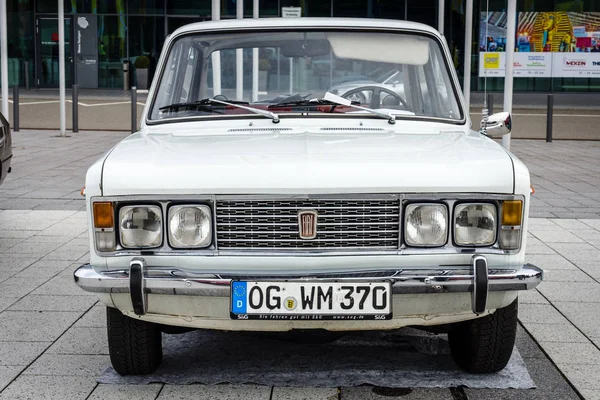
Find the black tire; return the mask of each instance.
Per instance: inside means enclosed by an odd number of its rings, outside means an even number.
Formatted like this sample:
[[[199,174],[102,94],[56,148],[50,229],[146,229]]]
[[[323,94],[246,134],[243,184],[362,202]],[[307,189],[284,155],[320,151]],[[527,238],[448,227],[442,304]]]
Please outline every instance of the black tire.
[[[153,373],[160,364],[162,360],[162,337],[160,327],[155,324],[125,316],[118,310],[107,306],[107,321],[108,339],[110,359],[114,369],[121,375],[140,375]]]
[[[458,324],[449,333],[449,343],[452,357],[458,366],[470,373],[493,373],[502,370],[507,364],[511,356],[515,342],[517,326],[518,300],[516,300],[508,306],[497,310],[493,314]]]

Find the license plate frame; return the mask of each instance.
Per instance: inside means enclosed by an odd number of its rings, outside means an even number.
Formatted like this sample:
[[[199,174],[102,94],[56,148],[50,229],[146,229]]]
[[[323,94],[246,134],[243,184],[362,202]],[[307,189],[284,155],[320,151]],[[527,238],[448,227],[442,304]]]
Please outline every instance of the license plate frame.
[[[230,309],[230,318],[238,320],[302,320],[306,321],[329,320],[388,320],[392,318],[392,284],[388,281],[354,281],[350,282],[328,281],[278,281],[274,280],[258,281],[247,281],[235,280],[231,282]],[[317,308],[313,307],[317,301]],[[250,291],[253,297],[251,301]],[[292,300],[293,306],[288,300]],[[343,309],[342,304],[347,307]]]

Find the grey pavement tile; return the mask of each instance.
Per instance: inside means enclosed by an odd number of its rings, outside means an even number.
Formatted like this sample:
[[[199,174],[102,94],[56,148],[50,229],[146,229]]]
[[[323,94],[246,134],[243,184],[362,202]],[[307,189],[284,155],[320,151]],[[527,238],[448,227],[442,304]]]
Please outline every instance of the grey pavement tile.
[[[114,400],[136,400],[155,399],[163,386],[162,384],[134,385],[113,385],[99,384],[94,390],[87,400],[103,400],[107,399]]]
[[[517,329],[517,333],[516,337],[515,346],[518,349],[519,353],[526,363],[527,359],[534,358],[540,358],[545,359],[546,357],[536,342],[532,338],[525,328],[523,328],[522,324],[518,324]]]
[[[525,324],[530,323],[552,323],[556,324],[565,323],[566,319],[551,305],[547,304],[519,304],[518,318]]]
[[[566,320],[561,323],[533,323],[529,322],[523,323],[526,330],[539,342],[579,343],[589,343],[589,339],[575,327],[572,323]]]
[[[528,240],[526,247],[526,254],[529,255],[554,255],[558,254],[555,251],[545,244],[540,242],[541,243],[532,243],[530,244]]]
[[[93,377],[61,376],[33,376],[21,375],[4,390],[0,395],[0,400],[35,400],[39,399],[50,400],[81,399],[85,399],[93,390],[97,384]]]
[[[82,312],[86,311],[98,301],[97,297],[93,295],[83,296],[46,295],[37,295],[31,294],[22,298],[10,306],[8,310],[17,311],[75,311]]]
[[[54,277],[39,287],[32,293],[38,295],[64,295],[85,296],[89,296],[89,293],[82,290],[76,285],[74,281],[72,276],[67,276],[59,275]]]
[[[271,391],[270,386],[246,385],[216,385],[212,386],[206,385],[165,385],[157,399],[184,400],[188,399],[201,400],[225,399],[238,400],[242,398],[245,400],[269,400]]]
[[[529,290],[520,292],[518,297],[519,301],[519,304],[549,304],[549,302],[540,294],[538,290],[534,289],[535,290]],[[544,275],[544,279],[546,278]]]
[[[579,221],[589,226],[590,227],[600,231],[600,219],[582,219]]]
[[[562,230],[556,230],[542,231],[536,230],[534,231],[530,229],[529,232],[533,233],[534,236],[546,243],[556,242],[559,243],[582,243],[585,241],[577,236],[564,229]]]
[[[579,328],[587,337],[600,337],[600,303],[585,303],[585,304],[574,302],[556,302],[555,305],[566,317],[569,321]]]
[[[19,297],[6,297],[2,296],[1,298],[0,296],[0,312],[8,308],[13,304],[19,300]]]
[[[552,219],[551,221],[555,223],[557,225],[570,231],[573,230],[584,230],[589,229],[587,225],[584,222],[576,220],[568,219]]]
[[[26,239],[34,235],[39,232],[38,231],[26,230],[8,230],[0,229],[0,238],[3,242],[6,239]]]
[[[538,343],[543,349],[560,368],[565,364],[593,364],[600,365],[600,350],[590,342],[578,343],[570,343],[546,342],[538,341]]]
[[[33,242],[41,243],[39,242],[55,243],[61,246],[67,243],[73,239],[73,236],[59,235],[43,235],[44,230],[41,232],[36,232],[36,234],[27,239]]]
[[[0,341],[0,365],[27,366],[46,350],[53,342],[29,342],[7,341]]]
[[[583,272],[579,270],[549,270],[545,272],[544,277],[544,282],[584,282],[588,283],[595,282],[590,276]]]
[[[595,260],[600,259],[600,249],[597,248],[587,243],[550,243],[551,248],[569,260],[574,262],[578,261]]]
[[[41,277],[29,277],[25,278],[19,277],[12,277],[5,280],[0,284],[0,292],[3,296],[10,297],[22,297],[26,295],[44,283],[49,278]]]
[[[109,355],[108,347],[107,328],[72,327],[66,332],[46,351],[46,354],[81,355]]]
[[[110,360],[108,355],[71,355],[53,354],[44,353],[36,361],[23,371],[23,375],[75,376],[92,376],[96,377],[102,374],[110,365]]]
[[[22,240],[20,239],[11,238],[8,238],[0,240],[0,252],[5,251],[13,247],[22,242]]]
[[[573,211],[577,209],[573,209],[566,212],[553,212],[554,215],[559,218],[569,219],[590,218],[600,218],[600,214],[591,212],[589,212]]]
[[[528,222],[530,228],[544,227],[548,227],[550,226],[554,227],[557,225],[549,219],[547,218],[530,218]]]
[[[54,341],[72,324],[80,317],[81,312],[57,312],[35,311],[13,311],[5,310],[0,315],[0,341],[12,341],[16,340],[23,341]]]
[[[60,261],[53,261],[41,260],[22,270],[15,275],[16,278],[34,278],[36,277],[49,279],[60,273],[62,271],[69,265],[68,262]]]
[[[47,242],[42,242],[30,241],[31,238],[20,242],[11,247],[6,252],[21,254],[28,254],[44,256],[61,246],[61,243]]]
[[[17,377],[24,367],[22,366],[12,366],[14,365],[8,366],[0,365],[0,393],[5,387],[9,385],[10,382]]]
[[[357,387],[341,387],[341,400],[373,400],[396,399],[403,399],[424,400],[428,399],[437,400],[452,400],[454,397],[449,389],[408,389],[409,394],[402,394],[408,391],[405,389],[381,389],[368,386],[361,386]],[[399,395],[394,395],[395,392]]]
[[[107,324],[106,319],[106,307],[103,303],[98,303],[82,316],[72,327],[93,327],[106,328]]]
[[[86,221],[84,220],[68,218],[44,230],[39,232],[38,235],[43,236],[53,236],[62,235],[67,236],[72,238],[77,236],[87,231]]]
[[[600,389],[579,389],[579,391],[585,400],[600,400]]]
[[[271,400],[338,400],[338,388],[322,388],[300,387],[274,387],[271,396]]]
[[[565,364],[561,366],[561,370],[572,384],[578,389],[589,389],[600,390],[600,381],[598,378],[600,375],[600,364],[591,365],[589,364]]]
[[[39,256],[20,254],[4,253],[0,255],[0,269],[10,269],[16,273],[28,266],[39,260],[40,258]]]
[[[589,283],[583,282],[544,282],[544,284],[539,286],[538,289],[551,303],[559,302],[585,302],[600,303],[600,284],[596,282]]]
[[[600,281],[600,263],[597,261],[577,261],[576,266],[589,275],[595,279]]]
[[[62,246],[43,257],[44,260],[58,260],[73,261],[77,260],[82,257],[89,252],[89,244],[83,245],[76,245],[78,244],[71,245],[68,243]]]

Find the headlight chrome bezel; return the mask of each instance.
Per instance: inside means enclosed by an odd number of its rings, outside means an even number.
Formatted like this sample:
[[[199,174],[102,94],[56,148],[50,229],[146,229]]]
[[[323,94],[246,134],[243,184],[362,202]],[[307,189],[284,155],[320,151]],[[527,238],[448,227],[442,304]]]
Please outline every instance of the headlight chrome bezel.
[[[159,248],[163,246],[165,234],[164,231],[164,217],[162,207],[157,204],[146,203],[144,204],[125,204],[119,205],[117,214],[118,218],[118,223],[116,227],[118,231],[119,246],[127,250],[142,250]],[[144,246],[138,245],[134,246],[126,245],[123,240],[124,229],[122,227],[123,215],[127,210],[135,208],[145,208],[143,207],[154,210],[156,214],[160,217],[160,240],[158,244],[154,245]]]
[[[453,207],[452,220],[452,245],[459,248],[490,248],[497,244],[498,240],[498,234],[499,226],[498,222],[499,208],[495,202],[485,201],[464,201],[460,202],[456,202]],[[459,243],[457,239],[456,230],[456,223],[458,215],[458,208],[464,206],[477,206],[479,205],[493,207],[494,213],[494,227],[493,232],[494,234],[492,242],[487,243],[478,244],[474,243]]]
[[[175,250],[184,250],[205,249],[210,248],[214,241],[215,227],[213,217],[213,212],[211,207],[205,204],[191,204],[170,204],[167,211],[166,228],[167,232],[166,233],[169,247]],[[210,232],[208,236],[209,240],[206,244],[198,246],[180,246],[174,243],[171,230],[171,219],[174,214],[184,208],[195,208],[203,211],[207,216]]]
[[[448,244],[449,236],[449,213],[448,206],[445,202],[425,201],[420,201],[418,202],[409,202],[404,204],[402,215],[403,215],[402,222],[402,241],[405,246],[412,248],[440,248],[445,246]],[[420,206],[431,206],[433,207],[438,206],[442,208],[444,212],[445,226],[444,241],[440,244],[413,244],[409,243],[407,230],[408,226],[409,207],[418,207]]]

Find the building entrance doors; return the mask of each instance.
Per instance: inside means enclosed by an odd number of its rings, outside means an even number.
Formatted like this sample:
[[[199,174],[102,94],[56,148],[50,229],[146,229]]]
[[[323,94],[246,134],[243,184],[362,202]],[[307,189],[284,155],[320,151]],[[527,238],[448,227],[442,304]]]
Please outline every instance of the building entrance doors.
[[[37,43],[36,50],[36,75],[37,87],[44,88],[57,88],[59,85],[59,48],[58,25],[58,18],[38,17],[36,20],[36,39]],[[71,18],[65,16],[65,73],[66,87],[70,87],[72,84],[73,61],[71,37]]]

